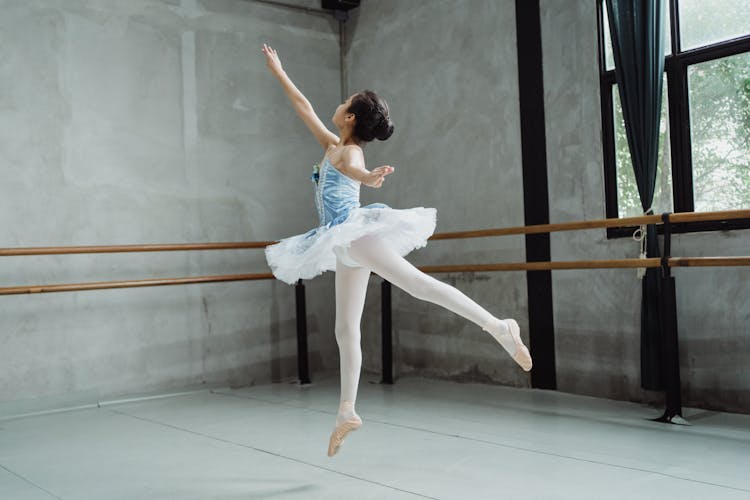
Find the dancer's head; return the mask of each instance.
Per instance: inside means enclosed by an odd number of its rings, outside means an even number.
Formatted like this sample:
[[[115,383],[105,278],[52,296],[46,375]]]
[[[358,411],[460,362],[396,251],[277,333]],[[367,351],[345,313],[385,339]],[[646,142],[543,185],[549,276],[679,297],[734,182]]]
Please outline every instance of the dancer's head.
[[[382,141],[386,140],[392,135],[394,127],[389,115],[389,108],[386,102],[374,92],[370,90],[363,90],[352,95],[345,102],[338,106],[333,116],[333,121],[340,131],[350,131],[353,139],[358,143],[371,141],[376,138]]]

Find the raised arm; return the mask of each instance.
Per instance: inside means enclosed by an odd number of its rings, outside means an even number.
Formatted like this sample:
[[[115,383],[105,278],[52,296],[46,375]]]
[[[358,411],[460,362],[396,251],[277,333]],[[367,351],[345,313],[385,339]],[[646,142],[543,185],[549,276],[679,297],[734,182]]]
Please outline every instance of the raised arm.
[[[266,57],[266,62],[269,69],[273,75],[277,78],[296,112],[321,145],[325,150],[331,145],[337,145],[340,139],[332,132],[328,130],[316,114],[312,106],[308,100],[298,89],[287,75],[283,69],[278,55],[275,50],[264,43],[262,50]]]

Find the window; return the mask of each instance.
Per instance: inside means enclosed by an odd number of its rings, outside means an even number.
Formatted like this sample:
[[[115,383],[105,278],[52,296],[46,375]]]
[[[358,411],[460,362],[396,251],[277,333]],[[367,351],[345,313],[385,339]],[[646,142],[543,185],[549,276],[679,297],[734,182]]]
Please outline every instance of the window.
[[[654,213],[750,209],[750,2],[746,0],[711,0],[709,9],[704,0],[665,0],[667,12],[665,40],[665,75],[657,176],[653,206]],[[600,78],[603,134],[606,208],[607,218],[635,216],[642,213],[628,148],[615,74],[605,0],[598,0]],[[734,221],[684,224],[674,228],[677,232],[741,228],[750,228],[750,219]],[[609,236],[631,235],[630,229],[608,229]]]
[[[696,64],[688,67],[688,98],[690,113],[691,142],[693,146],[692,163],[692,175],[694,187],[694,205],[696,211],[727,210],[750,207],[750,52]]]
[[[643,211],[638,193],[629,147],[627,141],[625,125],[620,100],[619,91],[616,84],[612,86],[612,98],[615,105],[613,109],[614,113],[615,141],[614,146],[616,157],[615,165],[617,182],[618,215],[622,217],[629,217],[642,215]],[[657,174],[653,201],[652,206],[654,213],[673,212],[671,168],[671,155],[669,150],[668,117],[666,110],[668,109],[667,101],[666,82],[664,82],[662,99],[663,103],[660,124],[660,146],[657,163]]]

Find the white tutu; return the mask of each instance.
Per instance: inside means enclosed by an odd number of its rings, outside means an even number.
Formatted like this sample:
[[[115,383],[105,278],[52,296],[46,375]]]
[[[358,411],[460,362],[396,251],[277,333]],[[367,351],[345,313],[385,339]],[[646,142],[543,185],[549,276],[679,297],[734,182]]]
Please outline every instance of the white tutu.
[[[360,267],[349,255],[348,250],[352,242],[366,235],[378,235],[390,244],[395,251],[404,256],[413,250],[425,246],[436,227],[436,209],[420,207],[405,209],[393,209],[381,204],[352,209],[345,221],[335,225],[320,226],[306,233],[286,238],[265,249],[267,261],[276,278],[289,284],[293,284],[300,279],[309,279],[330,270],[335,270],[337,256],[345,264],[352,267]]]

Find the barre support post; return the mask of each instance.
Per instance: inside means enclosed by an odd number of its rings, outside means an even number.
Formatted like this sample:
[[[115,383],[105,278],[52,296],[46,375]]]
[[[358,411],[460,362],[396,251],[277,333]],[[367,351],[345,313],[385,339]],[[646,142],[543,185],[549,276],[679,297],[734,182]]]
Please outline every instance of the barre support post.
[[[384,279],[381,284],[381,323],[382,331],[381,335],[382,339],[382,384],[393,384],[393,368],[392,345],[392,320],[391,283]]]
[[[675,279],[671,275],[671,269],[669,265],[669,259],[671,255],[671,234],[670,213],[663,213],[662,218],[664,225],[664,248],[661,265],[660,315],[662,334],[662,347],[663,357],[662,362],[663,378],[665,386],[665,410],[663,415],[655,420],[660,422],[685,425],[690,425],[682,416],[681,399],[681,390],[676,302],[676,290]]]
[[[295,287],[296,311],[297,335],[297,347],[298,369],[299,382],[303,385],[311,383],[309,372],[308,355],[307,334],[306,315],[305,288],[302,280],[299,280]]]

